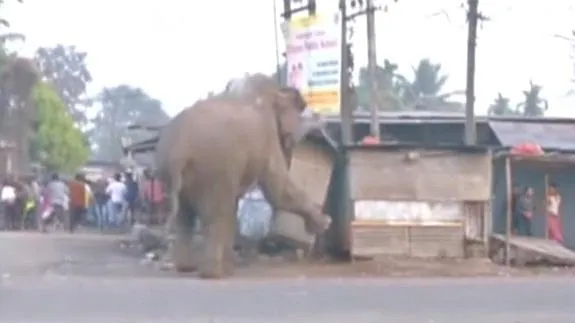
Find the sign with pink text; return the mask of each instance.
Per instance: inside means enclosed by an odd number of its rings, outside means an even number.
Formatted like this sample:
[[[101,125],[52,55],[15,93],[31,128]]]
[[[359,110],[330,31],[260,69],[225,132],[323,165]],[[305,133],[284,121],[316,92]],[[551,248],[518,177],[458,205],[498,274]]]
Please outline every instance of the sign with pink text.
[[[302,93],[310,109],[314,112],[321,114],[339,114],[340,109],[341,57],[341,23],[340,14],[335,14],[293,18],[288,24],[284,34],[286,41],[287,75],[287,85],[296,88]]]

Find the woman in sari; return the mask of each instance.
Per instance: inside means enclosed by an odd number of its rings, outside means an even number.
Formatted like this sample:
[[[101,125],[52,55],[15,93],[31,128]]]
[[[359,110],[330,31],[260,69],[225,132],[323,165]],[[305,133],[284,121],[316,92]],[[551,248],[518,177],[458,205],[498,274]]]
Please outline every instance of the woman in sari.
[[[563,244],[563,236],[561,218],[560,214],[561,200],[561,196],[559,192],[556,184],[550,182],[547,197],[547,214],[546,218],[547,224],[547,234],[550,239],[558,242]]]

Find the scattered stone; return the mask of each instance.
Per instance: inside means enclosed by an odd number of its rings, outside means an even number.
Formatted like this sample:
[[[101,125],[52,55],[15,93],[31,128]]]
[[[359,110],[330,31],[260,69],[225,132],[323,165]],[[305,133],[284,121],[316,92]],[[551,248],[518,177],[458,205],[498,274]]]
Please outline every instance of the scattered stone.
[[[156,261],[160,259],[160,256],[158,252],[148,252],[146,255],[146,259],[148,259],[150,261]]]
[[[144,225],[139,223],[135,223],[133,227],[131,232],[132,238],[140,247],[143,252],[147,253],[151,251],[167,248],[167,242],[165,238]]]

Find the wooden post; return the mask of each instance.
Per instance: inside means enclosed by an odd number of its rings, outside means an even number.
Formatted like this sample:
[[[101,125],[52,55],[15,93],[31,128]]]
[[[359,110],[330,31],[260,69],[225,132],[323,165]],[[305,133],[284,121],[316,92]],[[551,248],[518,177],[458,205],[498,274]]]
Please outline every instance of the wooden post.
[[[547,211],[547,199],[549,187],[549,178],[548,174],[545,174],[544,177],[544,208],[543,208],[545,223],[545,234],[544,232],[545,239],[548,239],[548,217],[549,215]]]
[[[512,216],[513,212],[512,207],[513,189],[511,171],[511,159],[508,155],[505,160],[505,165],[506,187],[507,204],[506,211],[506,224],[505,247],[505,265],[508,266],[510,265],[510,242],[512,230]]]

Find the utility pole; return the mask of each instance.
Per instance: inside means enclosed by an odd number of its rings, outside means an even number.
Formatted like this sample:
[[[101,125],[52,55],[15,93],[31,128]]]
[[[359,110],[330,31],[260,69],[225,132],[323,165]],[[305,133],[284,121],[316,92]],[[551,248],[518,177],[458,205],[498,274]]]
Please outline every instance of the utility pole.
[[[479,0],[468,0],[468,30],[467,53],[467,69],[466,92],[465,123],[465,145],[477,145],[477,140],[476,125],[474,109],[475,97],[475,93],[474,89],[475,83],[476,47],[477,31],[479,16],[478,6]]]
[[[274,27],[274,41],[275,45],[276,65],[276,80],[278,84],[282,84],[283,80],[282,79],[280,61],[279,39],[278,38],[278,21],[277,2],[276,0],[272,0],[273,2],[273,13],[274,17],[273,21]]]
[[[340,0],[339,4],[341,16],[341,56],[342,62],[340,92],[340,107],[341,123],[342,131],[341,136],[343,144],[350,144],[354,142],[353,129],[353,107],[350,106],[349,98],[350,92],[350,68],[353,63],[350,43],[348,44],[347,34],[348,22],[349,21],[366,14],[368,15],[368,24],[372,24],[368,29],[368,40],[370,64],[370,71],[375,73],[377,67],[375,53],[375,36],[374,13],[377,8],[373,5],[373,1],[368,1],[363,9],[364,4],[363,0],[351,1],[351,9],[361,9],[352,13],[348,13],[347,0]],[[378,139],[379,137],[379,123],[376,106],[372,104],[372,131]],[[372,84],[372,92],[377,89],[377,83],[375,80]],[[376,96],[377,93],[372,93],[372,98]]]
[[[366,4],[367,36],[368,60],[368,66],[370,81],[370,96],[371,100],[370,113],[371,118],[370,129],[371,135],[379,140],[380,136],[380,126],[378,112],[379,110],[377,92],[378,88],[377,79],[377,60],[376,49],[375,26],[375,10],[373,0],[367,0]]]
[[[346,0],[340,0],[339,4],[340,8],[341,30],[341,59],[340,92],[340,107],[341,129],[341,140],[344,145],[348,145],[352,144],[354,140],[353,135],[353,112],[352,108],[349,104],[349,72],[348,68],[349,64],[347,34],[347,7]]]

